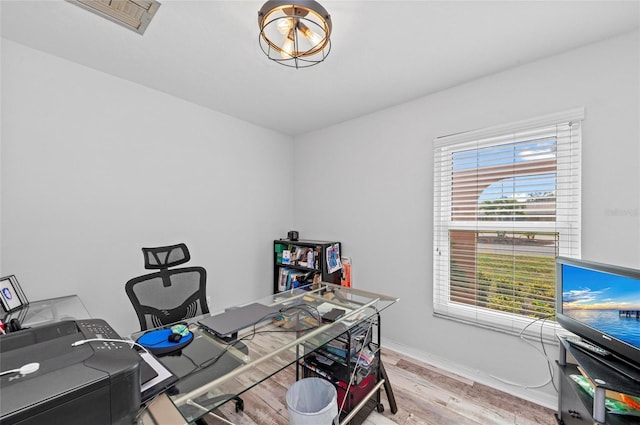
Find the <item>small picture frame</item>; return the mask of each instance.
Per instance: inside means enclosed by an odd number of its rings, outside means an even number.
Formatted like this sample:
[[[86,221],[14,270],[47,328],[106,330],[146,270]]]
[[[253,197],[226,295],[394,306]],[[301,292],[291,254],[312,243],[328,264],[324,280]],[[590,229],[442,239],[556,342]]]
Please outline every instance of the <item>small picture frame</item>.
[[[28,304],[28,301],[14,274],[0,278],[0,304],[5,312],[9,312],[14,311]]]

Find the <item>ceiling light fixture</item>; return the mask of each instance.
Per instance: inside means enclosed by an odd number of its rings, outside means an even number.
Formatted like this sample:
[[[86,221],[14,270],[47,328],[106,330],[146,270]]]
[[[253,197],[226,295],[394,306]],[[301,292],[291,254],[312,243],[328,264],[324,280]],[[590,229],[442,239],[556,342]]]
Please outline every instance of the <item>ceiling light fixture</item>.
[[[332,26],[330,15],[320,4],[312,0],[279,1],[271,0],[265,3],[258,13],[258,21],[260,30],[259,41],[261,48],[268,58],[282,65],[297,68],[311,67],[323,61],[329,54],[331,47],[330,37]]]

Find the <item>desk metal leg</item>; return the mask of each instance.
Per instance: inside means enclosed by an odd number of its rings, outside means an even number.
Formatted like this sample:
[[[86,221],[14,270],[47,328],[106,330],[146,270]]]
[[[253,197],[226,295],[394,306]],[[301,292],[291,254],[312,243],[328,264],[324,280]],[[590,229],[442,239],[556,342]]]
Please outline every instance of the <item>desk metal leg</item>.
[[[379,359],[380,365],[380,370],[381,376],[384,381],[384,387],[385,393],[389,402],[391,412],[394,414],[398,411],[397,405],[391,384],[387,373],[381,358]]]
[[[381,356],[379,356],[379,368],[380,376],[384,381],[384,387],[387,398],[389,402],[391,412],[394,414],[398,411],[397,405],[391,384],[387,373],[382,360]],[[377,313],[378,331],[378,344],[381,349],[381,317],[379,312]]]
[[[593,417],[595,421],[599,424],[605,424],[605,398],[606,390],[602,387],[596,386],[594,390],[593,411]]]

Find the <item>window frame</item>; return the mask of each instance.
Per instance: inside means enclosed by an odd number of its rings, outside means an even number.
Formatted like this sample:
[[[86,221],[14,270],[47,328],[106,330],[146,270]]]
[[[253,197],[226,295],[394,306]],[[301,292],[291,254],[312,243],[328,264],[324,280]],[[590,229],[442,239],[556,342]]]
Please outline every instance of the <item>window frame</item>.
[[[439,137],[434,140],[434,177],[433,296],[433,307],[435,316],[463,322],[512,334],[533,336],[554,342],[558,327],[555,322],[450,301],[450,247],[449,230],[494,231],[499,227],[509,231],[546,231],[559,233],[558,255],[580,259],[581,207],[581,128],[584,117],[584,107],[535,118],[447,136]],[[556,155],[556,180],[565,179],[562,190],[557,188],[555,198],[556,221],[521,221],[516,228],[512,222],[473,220],[453,220],[452,213],[453,184],[452,167],[440,167],[441,161],[450,160],[454,153],[472,148],[498,145],[518,142],[546,128],[565,125],[570,129],[568,137],[556,137],[557,152],[568,148],[569,156]]]

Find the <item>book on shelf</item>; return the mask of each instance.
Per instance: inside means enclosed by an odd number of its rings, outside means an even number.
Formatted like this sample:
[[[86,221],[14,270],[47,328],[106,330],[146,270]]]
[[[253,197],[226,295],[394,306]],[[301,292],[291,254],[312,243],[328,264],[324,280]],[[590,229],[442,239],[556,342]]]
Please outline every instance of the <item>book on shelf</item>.
[[[278,289],[280,292],[289,290],[305,284],[309,273],[304,271],[294,269],[286,267],[281,267],[279,271],[278,278]]]
[[[341,257],[342,268],[341,275],[341,286],[349,287],[350,289],[351,285],[351,258],[349,257]]]
[[[375,360],[376,356],[375,352],[367,347],[363,347],[358,354],[351,357],[351,362],[366,367],[370,366]]]
[[[288,265],[291,264],[292,259],[291,258],[291,251],[289,250],[283,250],[282,253],[282,258],[281,260],[282,264]]]
[[[286,283],[287,275],[286,268],[281,267],[279,270],[278,279],[278,290],[281,292],[286,290]]]
[[[309,247],[290,246],[277,252],[276,262],[280,265],[287,265],[303,267],[316,270],[320,270],[320,264],[318,261],[318,251]]]

